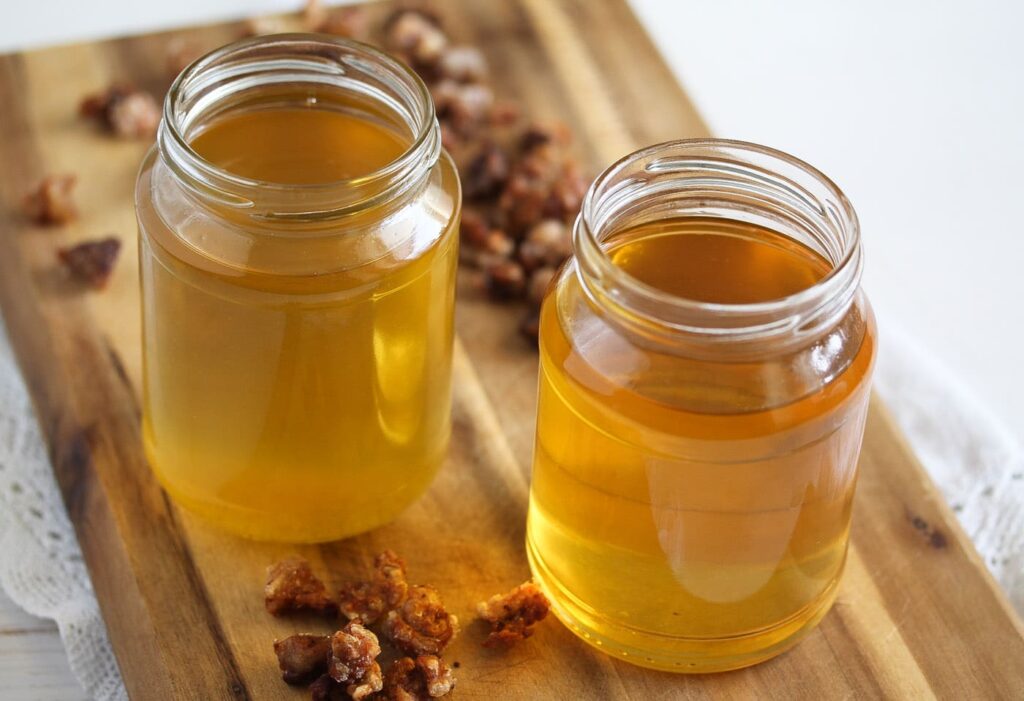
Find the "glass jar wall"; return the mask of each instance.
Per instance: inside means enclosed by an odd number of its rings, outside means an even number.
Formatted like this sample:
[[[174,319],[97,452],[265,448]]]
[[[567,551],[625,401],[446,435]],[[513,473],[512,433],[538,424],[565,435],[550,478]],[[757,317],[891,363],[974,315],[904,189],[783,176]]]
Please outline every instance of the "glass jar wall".
[[[148,460],[167,491],[186,508],[239,534],[262,539],[311,542],[342,538],[388,522],[426,489],[443,460],[450,431],[450,366],[460,190],[455,169],[441,147],[437,123],[426,87],[411,71],[376,50],[354,42],[306,35],[277,35],[243,41],[218,50],[187,68],[170,89],[158,138],[139,175],[136,196],[140,233],[144,368],[143,429]]]
[[[534,574],[550,596],[558,616],[586,641],[635,664],[681,672],[719,671],[753,664],[787,649],[818,622],[833,602],[846,554],[851,508],[875,351],[875,328],[870,308],[859,287],[862,259],[856,216],[843,194],[819,172],[785,154],[739,142],[704,140],[661,144],[631,155],[610,168],[591,186],[574,233],[575,255],[550,289],[541,313],[539,407],[528,526],[528,552]]]

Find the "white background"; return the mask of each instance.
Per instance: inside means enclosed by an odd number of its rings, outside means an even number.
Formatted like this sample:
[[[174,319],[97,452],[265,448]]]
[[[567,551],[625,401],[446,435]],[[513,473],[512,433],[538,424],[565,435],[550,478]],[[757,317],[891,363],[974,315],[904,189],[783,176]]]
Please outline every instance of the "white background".
[[[807,0],[783,2],[632,0],[633,6],[718,136],[758,141],[788,151],[821,168],[843,187],[860,213],[867,254],[866,286],[885,327],[899,326],[932,352],[985,402],[1018,438],[1024,441],[1024,269],[1024,52],[1024,3],[993,0],[966,2],[831,2]],[[294,8],[300,0],[109,0],[105,2],[0,0],[0,50],[138,31]]]

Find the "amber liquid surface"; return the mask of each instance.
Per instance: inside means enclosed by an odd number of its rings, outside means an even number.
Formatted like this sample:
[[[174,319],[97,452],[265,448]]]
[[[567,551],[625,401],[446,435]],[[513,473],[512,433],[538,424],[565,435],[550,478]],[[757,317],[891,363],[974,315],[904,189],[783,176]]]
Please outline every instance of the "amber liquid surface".
[[[844,562],[874,344],[871,313],[859,299],[838,327],[808,347],[754,359],[704,358],[634,343],[582,299],[571,268],[542,309],[539,408],[528,529],[528,551],[534,572],[554,600],[556,612],[577,634],[606,651],[641,665],[682,672],[718,671],[753,664],[784,650],[828,611]],[[749,224],[713,219],[681,219],[629,230],[611,240],[609,258],[641,281],[665,292],[698,301],[732,304],[775,300],[812,286],[831,270],[827,261],[812,250],[788,238]]]
[[[156,177],[145,171],[140,183],[141,260],[144,306],[144,436],[149,460],[164,486],[179,503],[230,530],[259,539],[314,542],[349,536],[387,522],[424,491],[443,460],[449,434],[450,368],[457,221],[368,210],[337,226],[362,226],[360,234],[320,230],[316,236],[289,223],[267,224],[233,249],[221,233],[246,224],[245,214],[225,212],[222,222],[190,224],[194,246],[183,242],[153,209]],[[299,186],[357,178],[385,166],[406,150],[409,140],[365,116],[321,104],[315,107],[266,106],[221,117],[191,139],[191,146],[208,161],[252,180]],[[286,263],[310,250],[330,251],[335,238],[340,254],[310,255],[315,272],[288,271]],[[450,199],[458,199],[454,170],[444,164],[443,188]],[[222,247],[219,257],[195,249],[204,242]],[[343,260],[353,250],[360,261]]]

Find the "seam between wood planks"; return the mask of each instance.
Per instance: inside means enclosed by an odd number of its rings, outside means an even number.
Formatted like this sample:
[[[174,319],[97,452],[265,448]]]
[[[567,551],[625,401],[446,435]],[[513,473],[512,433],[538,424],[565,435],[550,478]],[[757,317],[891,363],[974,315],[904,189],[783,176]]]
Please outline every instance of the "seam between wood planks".
[[[528,478],[515,456],[475,368],[457,335],[453,344],[453,400],[457,405],[456,410],[465,414],[466,419],[476,425],[477,432],[486,436],[488,440],[482,442],[490,461],[496,464],[498,474],[514,478],[505,480],[516,501],[525,505],[528,494]]]
[[[935,698],[934,690],[914,656],[911,648],[903,637],[899,621],[894,619],[885,605],[885,600],[867,569],[855,544],[850,543],[843,578],[848,581],[857,580],[857,612],[861,615],[874,615],[889,628],[877,649],[874,645],[857,646],[865,655],[871,665],[874,677],[880,682],[886,679],[884,662],[890,662],[894,659],[899,659],[900,677],[898,690],[884,689],[884,691],[910,695],[903,698],[923,699],[927,696]],[[842,614],[845,607],[837,599],[833,608],[840,608],[839,617],[843,627],[857,627],[857,619],[849,621]],[[874,636],[864,633],[867,640],[874,641]],[[890,644],[894,640],[898,640],[899,644]]]
[[[576,109],[576,113],[589,141],[605,164],[610,164],[635,150],[636,145],[627,126],[606,87],[607,83],[597,71],[586,47],[573,27],[560,2],[548,0],[521,0],[521,4],[531,17],[535,32],[555,66],[555,71]]]

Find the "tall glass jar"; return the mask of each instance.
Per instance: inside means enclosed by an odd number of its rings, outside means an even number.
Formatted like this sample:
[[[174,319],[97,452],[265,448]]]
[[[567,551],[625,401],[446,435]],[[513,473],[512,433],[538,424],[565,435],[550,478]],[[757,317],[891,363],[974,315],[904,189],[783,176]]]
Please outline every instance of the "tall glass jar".
[[[680,672],[708,672],[742,667],[769,658],[794,644],[822,618],[834,599],[846,556],[851,509],[876,347],[874,319],[860,287],[862,255],[856,215],[841,191],[817,170],[783,153],[742,142],[699,140],[660,144],[630,155],[609,168],[590,188],[574,232],[575,255],[550,288],[541,313],[539,410],[528,527],[528,552],[535,576],[551,598],[556,612],[578,635],[607,652],[639,665]]]
[[[144,379],[143,417],[145,448],[153,470],[172,497],[188,509],[239,534],[262,539],[313,542],[346,537],[388,522],[427,488],[444,457],[450,430],[450,370],[460,188],[453,164],[441,148],[438,124],[426,86],[408,68],[370,47],[350,41],[310,35],[278,35],[242,41],[217,50],[185,69],[169,90],[156,146],[144,160],[135,192],[140,233]]]

